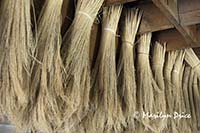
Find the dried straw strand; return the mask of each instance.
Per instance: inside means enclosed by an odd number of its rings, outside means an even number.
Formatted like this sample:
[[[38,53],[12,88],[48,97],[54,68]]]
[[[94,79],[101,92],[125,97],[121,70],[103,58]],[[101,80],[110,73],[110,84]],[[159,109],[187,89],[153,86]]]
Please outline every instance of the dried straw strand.
[[[90,37],[92,26],[98,12],[102,5],[104,0],[77,0],[76,11],[74,19],[70,27],[65,35],[63,40],[61,52],[64,62],[65,70],[65,74],[63,75],[64,79],[64,88],[65,94],[68,99],[63,110],[64,110],[64,119],[66,120],[66,124],[70,126],[80,121],[86,114],[89,106],[88,104],[89,100],[90,84],[90,68],[89,55]]]
[[[172,80],[173,88],[172,92],[174,96],[175,100],[174,98],[174,105],[175,103],[174,108],[173,106],[174,111],[179,112],[181,112],[181,90],[182,88],[180,83],[182,83],[182,79],[181,78],[183,77],[180,78],[181,69],[182,67],[185,54],[185,52],[183,51],[177,51],[178,53],[178,55],[176,59],[172,73]]]
[[[183,95],[185,104],[186,112],[186,113],[191,114],[191,111],[189,97],[189,90],[188,92],[189,84],[190,69],[191,69],[188,65],[187,67],[185,67],[183,78],[183,84],[182,82],[183,90]],[[192,128],[192,126],[191,119],[187,120],[188,125],[187,123],[188,132],[191,132]]]
[[[200,61],[196,54],[195,53],[191,47],[190,49],[186,49],[186,54],[185,59],[188,64],[192,67],[192,71],[195,71],[192,73],[195,73],[194,79],[193,79],[195,83],[193,83],[194,85],[193,84],[193,88],[197,93],[197,91],[199,87],[197,82],[197,78],[196,80],[197,76],[199,79],[200,75]],[[198,116],[195,116],[198,118],[193,118],[195,122],[196,121],[198,123],[200,123],[197,119],[199,119],[199,114],[200,113],[195,114],[198,115]],[[197,100],[200,94],[199,95],[195,93],[195,94],[192,95],[196,98],[195,100]],[[200,127],[200,125],[196,125],[198,126],[199,129]],[[199,109],[199,107],[197,104],[197,108]],[[194,110],[193,113],[194,115]],[[191,80],[190,82],[192,82]],[[192,109],[194,109],[193,107]],[[194,96],[195,95],[197,96]]]
[[[189,98],[191,111],[192,121],[192,132],[197,132],[197,119],[195,111],[195,106],[194,97],[193,90],[194,76],[195,74],[193,69],[191,68],[189,83],[188,92],[189,90]]]
[[[178,53],[175,51],[171,51],[167,53],[167,57],[165,63],[164,73],[165,85],[165,90],[167,95],[166,96],[167,110],[166,110],[168,114],[173,114],[174,101],[173,92],[172,94],[173,90],[172,92],[173,87],[172,80],[172,73],[173,67],[175,63],[176,59]],[[174,122],[173,120],[169,119],[168,122],[168,128],[172,133],[171,129],[175,127]]]
[[[63,0],[53,1],[55,0],[46,0],[43,7],[38,23],[38,34],[36,46],[36,57],[37,61],[34,66],[33,69],[31,87],[30,98],[31,96],[30,104],[35,106],[31,110],[31,119],[29,116],[28,119],[31,120],[29,123],[34,130],[40,129],[44,131],[52,132],[61,125],[61,116],[58,105],[57,100],[58,99],[62,98],[63,93],[62,90],[62,71],[61,73],[62,66],[62,62],[60,54],[61,36],[61,11]]]
[[[161,112],[165,114],[166,112],[166,108],[165,91],[164,75],[163,73],[165,58],[166,48],[166,44],[163,44],[163,45],[158,42],[157,42],[154,44],[153,53],[152,68],[154,77],[156,82],[157,82],[159,89],[160,87],[161,92],[159,93],[155,93],[154,95],[155,105],[154,112]],[[165,128],[167,123],[167,119],[156,119],[158,120],[152,120],[153,122],[155,121],[155,125],[154,123],[155,129],[156,127],[159,132],[160,132]]]
[[[123,28],[121,34],[122,42],[122,46],[119,61],[118,68],[118,87],[120,98],[121,102],[122,100],[122,105],[124,109],[123,111],[128,125],[129,130],[134,130],[135,125],[134,124],[134,116],[136,109],[136,86],[135,75],[134,56],[134,51],[135,47],[134,43],[141,19],[142,13],[137,9],[127,9],[125,12],[125,19],[122,26]]]
[[[192,68],[198,75],[199,78],[200,76],[200,61],[196,54],[195,53],[192,48],[184,50],[186,51],[185,61],[192,67]]]
[[[182,105],[181,106],[182,102],[181,100],[182,92],[181,94],[182,85],[181,87],[182,79],[180,78],[181,74],[181,70],[183,65],[184,55],[185,57],[185,52],[183,51],[176,51],[178,55],[177,56],[174,66],[172,73],[172,94],[174,98],[175,99],[171,99],[173,104],[173,107],[172,108],[174,112],[181,112],[184,111],[182,112],[186,111],[181,109]],[[176,129],[179,130],[181,130],[177,128],[180,128],[180,121],[178,120],[174,120],[174,121],[176,125]]]
[[[30,57],[33,38],[32,40],[31,21],[31,15],[30,11],[31,5],[31,0],[18,0],[20,1],[12,0],[2,0],[0,10],[0,23],[2,27],[0,29],[0,93],[1,101],[0,99],[1,108],[8,116],[11,121],[17,126],[21,126],[22,122],[21,118],[23,110],[27,103],[27,94],[29,86],[30,74]]]
[[[180,97],[181,101],[180,99],[181,105],[181,111],[187,113],[186,106],[185,102],[183,101],[185,100],[183,86],[183,82],[184,76],[183,78],[185,67],[186,67],[185,62],[183,62],[180,72]],[[180,122],[179,131],[185,131],[190,132],[191,130],[188,123],[189,119],[182,119]]]
[[[200,96],[199,92],[198,79],[196,72],[194,76],[193,87],[193,91],[194,103],[196,115],[197,123],[197,129],[200,129],[200,111],[199,113],[200,109]]]
[[[160,89],[163,90],[165,89],[164,79],[163,75],[163,71],[165,59],[166,47],[166,42],[165,44],[161,44],[158,42],[157,41],[154,45],[153,52],[153,57],[152,68],[154,76],[155,79]]]
[[[121,104],[118,97],[117,88],[116,62],[115,61],[115,52],[116,48],[115,41],[116,32],[118,24],[122,9],[122,5],[114,5],[116,6],[104,7],[103,10],[102,35],[101,39],[101,43],[94,69],[93,70],[92,86],[93,90],[91,93],[91,99],[94,110],[95,108],[94,115],[92,122],[94,131],[101,132],[119,132],[121,129],[122,124],[124,123],[124,119],[122,115]]]
[[[151,41],[152,33],[146,33],[141,36],[137,51],[138,51],[137,56],[138,59],[137,64],[137,72],[138,90],[137,88],[138,106],[139,112],[146,112],[153,113],[153,109],[155,106],[154,95],[155,91],[157,93],[159,92],[160,94],[161,90],[158,87],[153,77],[152,71],[150,66],[149,55]],[[145,128],[149,128],[151,130],[156,132],[158,130],[152,127],[148,118],[142,118],[141,120],[145,127]]]

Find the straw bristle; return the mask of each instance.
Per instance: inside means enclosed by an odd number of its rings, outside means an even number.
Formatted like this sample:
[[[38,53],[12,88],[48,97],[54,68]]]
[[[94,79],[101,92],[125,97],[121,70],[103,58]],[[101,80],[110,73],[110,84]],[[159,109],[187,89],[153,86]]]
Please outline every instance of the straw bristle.
[[[183,112],[188,113],[186,109],[186,105],[184,101],[185,100],[184,95],[183,85],[183,81],[184,77],[183,78],[185,67],[186,67],[185,62],[182,62],[182,65],[180,69],[180,74],[178,75],[180,75],[179,79],[181,80],[179,81],[180,87],[180,102],[181,106],[180,110]],[[188,121],[190,120],[186,119],[182,119],[180,122],[179,126],[179,130],[180,132],[183,131],[188,131],[189,133],[190,129],[188,125]],[[185,54],[185,51],[184,52]]]
[[[193,86],[193,95],[194,101],[195,111],[197,122],[197,129],[200,129],[200,111],[199,113],[200,109],[200,96],[198,82],[198,77],[196,73],[195,73],[194,77]]]
[[[200,61],[196,54],[195,53],[192,48],[184,50],[186,51],[185,59],[188,64],[192,67],[193,70],[194,68],[195,74],[196,72],[199,78],[200,76]]]
[[[125,11],[125,19],[122,26],[123,28],[121,33],[122,43],[120,56],[118,66],[117,68],[118,72],[118,91],[120,96],[120,100],[122,101],[123,112],[127,122],[129,130],[134,130],[135,126],[134,121],[134,116],[136,109],[136,90],[135,71],[134,60],[135,40],[136,36],[139,26],[142,14],[138,9],[128,9],[126,10]]]
[[[64,89],[66,97],[69,99],[63,108],[64,116],[67,125],[68,124],[73,125],[81,120],[86,114],[89,106],[88,104],[89,100],[90,84],[90,68],[89,55],[90,37],[92,26],[98,12],[102,5],[104,0],[79,0],[77,1],[75,17],[63,40],[62,49],[61,53],[64,60],[65,72],[63,76],[64,80]]]
[[[192,126],[191,124],[192,128],[192,131],[195,132],[197,131],[197,119],[195,111],[195,107],[194,96],[193,98],[194,94],[193,90],[194,76],[195,74],[192,68],[190,71],[189,85],[188,89],[189,93],[189,97],[190,105],[191,113],[192,119],[191,117],[192,121]]]
[[[190,71],[191,68],[189,67],[185,67],[184,73],[183,76],[183,80],[182,84],[183,90],[183,94],[185,106],[186,112],[189,114],[191,114],[191,110],[189,100],[190,100],[189,97],[189,88],[188,90],[189,86]],[[190,119],[186,121],[188,122],[187,127],[186,127],[188,132],[191,132],[192,128],[192,126],[191,119]]]
[[[176,51],[172,51],[167,53],[167,57],[165,63],[164,73],[165,85],[165,91],[167,95],[166,95],[167,111],[166,109],[167,113],[172,114],[173,114],[174,100],[172,99],[174,99],[172,91],[173,87],[172,82],[172,72],[175,61],[176,61],[177,53]],[[169,120],[168,121],[168,127],[170,131],[172,131],[170,130],[174,127],[172,126],[175,126],[173,120],[171,119]]]
[[[61,116],[59,112],[58,106],[57,99],[63,95],[62,89],[62,81],[61,77],[62,77],[61,71],[62,67],[62,61],[60,56],[61,34],[61,9],[63,1],[61,0],[56,1],[52,0],[47,0],[44,5],[38,22],[38,35],[36,43],[36,53],[35,57],[37,60],[34,65],[33,69],[30,95],[30,99],[31,97],[30,104],[34,106],[31,109],[31,116],[27,118],[31,121],[29,122],[34,129],[41,129],[44,131],[48,131],[50,132],[56,128],[61,124]]]
[[[121,26],[118,26],[123,8],[122,4],[112,4],[108,6],[105,0],[8,0],[0,0],[0,109],[0,123],[1,121],[1,115],[6,116],[16,130],[15,132],[54,133],[130,133],[134,132],[143,133],[177,133],[181,132],[186,133],[197,133],[200,129],[200,61],[192,48],[167,52],[166,43],[162,44],[155,41],[151,44],[152,33],[148,32],[142,32],[143,28],[138,32],[140,23],[142,20],[142,12],[138,9],[131,9],[132,5],[125,4],[124,16],[122,16]],[[119,29],[121,35],[117,35]],[[70,21],[65,21],[66,17]],[[178,112],[178,118],[175,118]],[[145,21],[142,26],[146,25]],[[98,30],[102,27],[102,31]],[[115,54],[119,52],[119,56]]]
[[[95,108],[94,117],[92,121],[93,125],[93,129],[99,132],[110,131],[117,132],[121,130],[121,126],[124,122],[123,115],[122,117],[121,103],[120,103],[117,91],[117,78],[116,71],[115,52],[116,48],[115,41],[115,37],[118,24],[122,9],[121,5],[116,6],[104,7],[103,10],[103,17],[102,32],[101,43],[98,55],[92,75],[93,76],[92,81],[92,87],[93,89],[91,93],[91,103],[94,107]]]
[[[183,63],[184,58],[185,54],[185,52],[183,51],[177,51],[178,53],[178,55],[176,59],[172,73],[172,83],[173,85],[172,92],[174,99],[174,104],[175,104],[173,108],[175,110],[173,111],[180,112],[181,112],[181,93],[182,85],[181,87],[182,79],[180,79],[180,74]]]
[[[137,77],[138,87],[137,92],[138,108],[141,113],[143,112],[152,113],[153,113],[153,109],[155,108],[154,94],[156,93],[160,93],[161,91],[159,87],[157,86],[156,82],[153,77],[152,71],[150,65],[149,56],[152,33],[146,33],[141,36],[139,46],[138,44],[137,55],[138,60],[137,63]],[[141,120],[145,127],[153,131],[157,131],[157,129],[151,126],[149,118],[143,118]]]
[[[156,42],[153,49],[153,55],[152,64],[152,68],[154,76],[155,79],[157,83],[159,88],[163,91],[164,91],[165,87],[163,73],[165,58],[166,48],[166,44],[163,44],[163,45],[158,42]]]
[[[166,108],[165,91],[165,87],[164,74],[163,74],[165,58],[166,48],[166,44],[163,44],[163,45],[158,42],[157,41],[154,45],[153,52],[152,67],[154,78],[157,83],[158,86],[161,91],[162,92],[157,93],[157,92],[154,93],[154,97],[155,103],[154,112],[162,112],[164,115],[166,112]],[[166,126],[167,122],[167,120],[165,119],[158,120],[160,119],[156,120],[152,120],[152,123],[154,123],[154,127],[158,129],[157,130],[161,132]]]
[[[26,93],[28,92],[29,85],[28,85],[30,78],[30,53],[32,46],[32,42],[31,19],[31,15],[30,10],[31,4],[30,0],[22,0],[18,1],[8,0],[2,0],[0,10],[0,22],[1,26],[0,31],[0,84],[1,110],[3,110],[5,114],[7,114],[11,121],[15,123],[17,126],[21,126],[21,113],[26,105],[27,103],[27,97]]]

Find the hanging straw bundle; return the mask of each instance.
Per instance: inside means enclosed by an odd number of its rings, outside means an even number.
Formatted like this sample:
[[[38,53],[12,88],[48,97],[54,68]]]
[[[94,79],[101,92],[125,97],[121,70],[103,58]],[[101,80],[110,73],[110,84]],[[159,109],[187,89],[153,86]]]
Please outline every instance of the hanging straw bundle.
[[[98,12],[102,5],[104,0],[78,0],[77,3],[75,16],[73,21],[70,27],[65,35],[62,46],[62,50],[61,53],[64,61],[65,69],[65,74],[63,75],[64,79],[64,88],[65,94],[68,99],[68,100],[63,108],[64,112],[64,116],[66,121],[66,124],[71,124],[67,126],[71,126],[74,122],[78,122],[85,116],[88,109],[89,96],[90,88],[90,68],[89,55],[90,37],[92,26]]]
[[[197,129],[200,129],[200,96],[199,92],[198,79],[196,72],[194,76],[193,87],[193,93],[194,101],[195,111],[197,122]]]
[[[183,85],[183,94],[184,100],[186,111],[187,114],[191,114],[191,110],[189,100],[189,90],[188,92],[189,85],[189,81],[190,69],[192,68],[188,67],[185,67],[183,78],[183,82],[182,87]],[[188,120],[187,121],[187,125],[186,129],[187,127],[187,132],[192,132],[192,126],[191,119],[190,119]]]
[[[0,103],[1,109],[4,113],[8,115],[9,119],[17,126],[21,126],[22,122],[21,123],[22,112],[27,103],[27,97],[26,93],[30,90],[28,90],[29,86],[28,85],[30,77],[30,57],[32,46],[32,42],[31,19],[31,12],[30,14],[31,0],[1,0],[0,15],[0,26],[1,24],[0,33],[0,99],[1,97]]]
[[[158,87],[153,77],[153,76],[150,65],[149,58],[149,53],[150,49],[151,39],[152,34],[150,33],[145,33],[147,34],[143,34],[140,39],[140,43],[138,46],[138,54],[137,58],[138,58],[137,64],[138,88],[137,92],[138,100],[138,107],[140,112],[151,113],[153,113],[153,108],[155,107],[154,94],[155,93],[160,93],[161,91]],[[148,128],[153,131],[155,132],[158,130],[151,126],[149,118],[142,118],[141,120],[145,127],[146,128]]]
[[[166,112],[166,108],[165,91],[165,87],[163,71],[164,67],[165,58],[166,48],[166,44],[161,45],[160,43],[156,42],[154,46],[153,53],[152,67],[153,73],[156,82],[157,82],[159,89],[160,87],[161,92],[159,93],[155,93],[154,95],[155,105],[154,112],[161,112],[165,114]],[[160,132],[165,128],[167,123],[167,119],[160,119],[154,120],[155,122],[155,129],[156,127],[159,131]]]
[[[134,116],[136,109],[136,85],[135,76],[134,57],[134,48],[135,48],[134,44],[136,36],[140,22],[142,14],[138,9],[127,9],[125,12],[125,20],[123,23],[122,28],[123,26],[121,38],[122,38],[122,44],[121,53],[118,66],[118,76],[119,78],[118,83],[119,81],[118,88],[119,92],[121,101],[122,101],[122,105],[124,109],[123,111],[129,128],[131,128],[128,130],[134,130]]]
[[[192,107],[190,107],[192,108],[192,112],[193,116],[196,116],[194,117],[193,118],[194,122],[200,123],[197,119],[200,119],[199,115],[200,117],[199,113],[195,114],[194,113],[195,106],[194,108],[195,105],[192,105],[196,103],[195,102],[197,103],[199,95],[197,94],[196,94],[199,87],[198,85],[198,81],[197,78],[200,78],[200,61],[198,57],[196,55],[192,48],[189,49],[186,49],[186,54],[185,59],[188,64],[192,67],[192,73],[195,73],[193,79],[193,90],[196,92],[193,92],[193,96],[196,98],[191,100]],[[198,102],[197,109],[199,110],[199,104]],[[190,85],[192,81],[190,79]],[[190,93],[191,95],[192,97],[192,92]],[[198,125],[199,127],[200,129],[200,125]]]
[[[175,62],[174,67],[172,71],[172,91],[173,99],[171,99],[173,104],[172,108],[174,112],[179,112],[177,113],[184,112],[185,112],[185,109],[181,107],[183,106],[182,103],[182,81],[181,72],[183,64],[185,53],[184,51],[176,51],[178,54]],[[177,120],[175,120],[176,128],[176,130],[181,130],[180,126],[183,126],[179,124],[181,123],[180,122],[177,118]]]
[[[63,0],[57,0],[59,1],[51,0],[46,0],[39,18],[38,25],[38,33],[36,53],[36,58],[37,60],[33,68],[31,87],[30,95],[31,99],[30,101],[30,105],[34,105],[34,107],[28,107],[31,112],[31,117],[29,116],[26,121],[30,124],[30,128],[37,129],[41,129],[39,130],[53,132],[61,123],[58,105],[57,100],[61,98],[63,94],[62,91],[62,73],[61,75],[62,61],[60,56],[61,34],[61,9]]]
[[[115,52],[116,48],[115,41],[116,32],[118,24],[122,9],[122,5],[115,5],[117,6],[105,7],[104,6],[103,13],[103,17],[102,32],[101,43],[98,55],[92,75],[93,76],[92,80],[92,87],[93,89],[91,93],[91,98],[92,104],[94,109],[95,107],[94,118],[92,119],[93,129],[94,131],[101,132],[107,131],[110,132],[117,132],[121,130],[121,124],[123,124],[124,120],[122,115],[121,104],[118,97],[117,88],[116,62],[115,61]]]
[[[198,77],[200,77],[200,61],[196,54],[195,53],[192,48],[184,50],[186,51],[186,54],[185,59],[187,63],[191,66],[193,70],[197,73]]]
[[[153,54],[152,65],[153,69],[152,67],[154,77],[157,83],[159,88],[163,91],[164,91],[165,87],[164,80],[163,71],[165,59],[166,45],[167,44],[163,44],[163,45],[158,42],[156,42],[153,49]]]
[[[184,101],[185,101],[183,86],[184,82],[183,84],[184,76],[183,78],[184,74],[184,72],[186,65],[184,61],[181,67],[180,74],[180,98],[181,106],[180,110],[185,113],[187,113],[186,105]],[[188,120],[190,119],[183,119],[180,121],[179,128],[180,132],[183,131],[187,132],[191,131],[189,126],[188,124]]]
[[[172,93],[174,97],[174,104],[175,104],[173,108],[175,110],[173,111],[180,112],[181,112],[181,90],[182,88],[180,83],[182,83],[182,79],[180,78],[180,74],[183,63],[184,58],[185,54],[184,51],[177,51],[178,53],[178,55],[176,59],[172,73],[172,80],[173,88]]]
[[[176,51],[172,51],[167,53],[167,57],[165,63],[164,74],[165,84],[166,100],[167,106],[167,110],[166,110],[168,114],[173,114],[174,100],[172,99],[174,99],[172,91],[173,88],[172,83],[172,72],[175,61],[176,61],[177,53]],[[168,128],[172,133],[171,129],[175,127],[174,123],[172,119],[169,119],[168,122]]]
[[[192,121],[192,126],[191,124],[192,128],[192,132],[197,132],[197,119],[195,109],[194,94],[193,90],[194,76],[195,74],[193,69],[191,67],[190,74],[189,85],[188,89],[189,93],[189,98],[191,111]]]

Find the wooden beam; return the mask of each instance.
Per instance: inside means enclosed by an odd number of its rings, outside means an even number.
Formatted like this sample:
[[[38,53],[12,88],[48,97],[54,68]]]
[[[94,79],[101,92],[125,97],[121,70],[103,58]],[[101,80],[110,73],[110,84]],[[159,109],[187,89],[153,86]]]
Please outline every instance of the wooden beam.
[[[200,0],[189,0],[191,1],[185,0],[180,0],[178,3],[180,17],[181,21],[181,25],[191,25],[200,23]]]
[[[148,2],[137,5],[139,6],[136,7],[140,9],[143,11],[143,16],[139,30],[138,34],[142,34],[146,32],[152,32],[164,30],[174,28],[174,26],[162,12],[160,12],[160,9],[155,6],[152,2]],[[187,29],[191,29],[188,25],[200,23],[200,17],[196,17],[198,16],[198,8],[194,7],[190,8],[190,10],[185,8],[183,9],[181,8],[185,7],[185,4],[181,4],[178,6],[180,6],[179,10],[181,10],[181,17],[178,17],[176,18],[177,22],[180,22],[180,25],[187,26],[189,27],[185,29],[187,30]],[[174,16],[177,16],[177,13],[174,13]],[[198,5],[200,5],[200,0],[199,3]],[[199,13],[200,15],[200,11],[199,9]],[[197,4],[197,3],[198,2],[194,3]],[[175,10],[174,8],[173,10]],[[199,7],[200,9],[200,6]]]
[[[186,26],[191,25],[197,24],[200,23],[200,10],[193,10],[193,11],[180,14],[181,24],[182,25]]]
[[[200,2],[199,0],[189,0],[189,3],[188,0],[180,0],[178,1],[179,9],[179,13],[183,14],[182,13],[190,12],[194,10],[199,10],[200,8],[200,4],[199,6]]]
[[[142,34],[148,32],[152,32],[164,30],[173,28],[174,26],[170,22],[156,6],[151,2],[152,3],[146,3],[136,6],[143,11],[143,15],[141,23],[138,34]]]
[[[154,33],[153,40],[161,42],[162,44],[166,42],[167,44],[167,51],[176,50],[178,49],[182,49],[190,47],[186,42],[181,34],[175,29],[171,29],[169,30],[161,31]]]
[[[198,32],[194,30],[195,29],[190,27],[184,26],[183,27],[180,23],[179,16],[178,18],[179,14],[178,15],[176,11],[175,11],[176,9],[174,9],[169,5],[164,2],[165,1],[167,0],[152,0],[155,5],[159,8],[168,19],[175,27],[181,34],[184,38],[184,39],[190,47],[200,47],[200,43],[196,41],[199,40],[200,40],[199,38],[198,40],[199,36],[195,35]],[[177,10],[178,10],[178,6],[177,5]],[[176,4],[178,3],[176,2],[175,2]]]
[[[138,0],[106,0],[105,4],[107,5],[118,4],[122,4],[130,2],[136,1]]]

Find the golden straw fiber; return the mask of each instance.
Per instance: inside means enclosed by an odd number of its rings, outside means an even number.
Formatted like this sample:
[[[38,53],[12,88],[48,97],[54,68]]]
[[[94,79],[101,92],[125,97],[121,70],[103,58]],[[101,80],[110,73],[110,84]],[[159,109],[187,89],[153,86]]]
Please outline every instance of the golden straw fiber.
[[[60,54],[61,38],[61,25],[62,21],[61,11],[63,0],[53,1],[55,0],[46,0],[44,4],[43,8],[38,21],[38,26],[36,39],[36,46],[35,57],[37,60],[34,65],[32,74],[32,78],[30,95],[31,99],[29,104],[34,106],[26,110],[31,110],[31,115],[27,119],[28,123],[30,124],[30,128],[32,128],[35,130],[40,130],[45,131],[52,132],[61,125],[61,116],[57,99],[61,100],[63,98],[62,75],[62,62]]]
[[[165,58],[166,48],[166,43],[162,44],[158,43],[160,42],[155,42],[153,49],[152,63],[152,67],[153,75],[158,86],[160,88],[161,92],[157,93],[155,91],[154,96],[155,103],[154,112],[159,112],[165,114],[166,114],[166,106],[165,89],[164,72],[163,74]],[[152,120],[150,121],[155,124],[152,125],[160,132],[165,128],[167,127],[167,119],[154,119],[156,120]]]
[[[190,105],[191,113],[192,119],[191,117],[192,121],[192,126],[191,124],[192,128],[192,132],[197,132],[197,120],[195,108],[194,93],[193,89],[194,85],[193,87],[194,83],[195,73],[193,69],[191,68],[190,72],[189,85],[188,89],[189,93],[189,97]]]
[[[125,19],[121,26],[123,27],[121,33],[122,43],[120,56],[118,65],[117,69],[118,77],[118,90],[120,97],[121,102],[122,100],[122,106],[124,115],[129,129],[127,130],[134,130],[135,126],[134,121],[134,116],[136,109],[136,90],[135,71],[134,60],[135,52],[134,54],[135,46],[135,40],[136,36],[139,26],[141,20],[142,14],[138,9],[126,9],[124,13],[125,15],[124,19]]]
[[[90,81],[90,69],[89,54],[90,38],[92,26],[95,19],[103,3],[103,0],[78,0],[77,2],[75,16],[73,21],[70,27],[66,33],[63,39],[61,53],[63,60],[65,69],[65,73],[63,74],[64,82],[64,93],[68,100],[63,107],[63,115],[65,122],[66,131],[73,126],[72,125],[78,124],[80,120],[85,117],[89,108],[89,103]]]
[[[116,6],[104,7],[103,9],[102,32],[100,48],[98,52],[98,55],[92,75],[92,85],[91,100],[92,108],[94,108],[94,114],[91,114],[92,129],[93,131],[102,132],[120,132],[124,123],[124,118],[122,114],[121,105],[117,91],[117,80],[116,65],[115,54],[116,46],[115,42],[116,32],[120,16],[121,16],[122,6],[120,5],[114,5]]]
[[[166,97],[167,109],[167,113],[172,114],[173,114],[174,100],[173,93],[172,93],[173,88],[172,79],[172,73],[173,67],[175,63],[176,59],[178,53],[175,51],[169,51],[171,52],[167,52],[167,55],[165,63],[164,71],[165,87],[165,91],[167,95],[165,95]],[[172,132],[172,128],[176,127],[175,126],[174,121],[172,119],[168,119],[168,124],[167,128]]]
[[[154,80],[152,71],[150,65],[149,56],[150,48],[152,33],[144,33],[140,38],[140,42],[137,48],[137,59],[138,57],[137,64],[137,80],[138,84],[137,93],[137,99],[138,109],[140,113],[144,113],[142,112],[149,113],[153,113],[155,106],[154,94],[157,93],[161,93],[161,89],[158,86],[155,80]],[[145,130],[150,130],[156,132],[159,130],[155,128],[154,128],[150,122],[151,122],[149,118],[142,118],[141,116],[140,120],[145,127],[144,131]]]
[[[27,104],[27,94],[29,90],[29,85],[31,69],[31,53],[33,46],[33,42],[32,44],[33,38],[31,28],[31,14],[30,10],[31,6],[31,0],[1,0],[0,11],[0,26],[1,24],[0,33],[0,108],[16,126],[20,128],[22,124],[22,117],[24,108]]]

